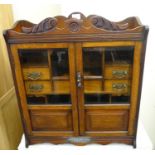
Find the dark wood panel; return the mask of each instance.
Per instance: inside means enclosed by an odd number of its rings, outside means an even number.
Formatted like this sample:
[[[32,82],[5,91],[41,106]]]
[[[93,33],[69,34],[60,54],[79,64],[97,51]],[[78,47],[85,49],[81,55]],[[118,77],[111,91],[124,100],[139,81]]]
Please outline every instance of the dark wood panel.
[[[86,110],[85,115],[86,113],[86,130],[89,131],[127,131],[128,125],[128,110],[118,110],[112,109],[114,110]]]
[[[32,130],[35,131],[71,131],[73,130],[72,121],[72,115],[71,110],[47,110],[44,109],[40,110],[30,110],[30,114],[32,125]]]

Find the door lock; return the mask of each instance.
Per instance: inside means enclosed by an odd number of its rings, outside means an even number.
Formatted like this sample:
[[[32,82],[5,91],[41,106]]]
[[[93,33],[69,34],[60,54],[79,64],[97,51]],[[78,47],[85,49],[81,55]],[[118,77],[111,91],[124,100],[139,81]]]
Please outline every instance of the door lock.
[[[77,87],[80,88],[82,87],[82,80],[81,73],[79,72],[77,72]]]

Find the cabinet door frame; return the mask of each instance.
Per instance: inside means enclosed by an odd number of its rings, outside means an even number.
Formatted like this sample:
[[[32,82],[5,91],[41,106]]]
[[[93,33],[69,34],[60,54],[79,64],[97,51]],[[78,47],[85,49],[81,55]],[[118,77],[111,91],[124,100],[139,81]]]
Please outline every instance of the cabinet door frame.
[[[24,130],[26,135],[31,136],[54,136],[77,136],[79,132],[78,121],[77,99],[76,94],[76,88],[75,69],[75,62],[74,64],[75,57],[74,50],[75,52],[74,45],[75,44],[69,43],[33,43],[29,44],[28,43],[24,44],[14,44],[10,46],[11,51],[10,56],[10,60],[12,61],[12,65],[15,82],[16,90],[19,101],[19,105],[23,121]],[[38,49],[40,48],[44,49],[57,48],[68,48],[69,68],[70,84],[71,100],[72,104],[70,107],[71,111],[72,109],[73,130],[74,131],[60,131],[58,132],[48,131],[48,133],[45,131],[41,131],[37,132],[32,130],[31,119],[30,120],[29,110],[32,109],[44,109],[42,106],[33,106],[27,105],[26,94],[24,86],[24,83],[22,70],[19,58],[18,51],[20,49]],[[49,105],[49,108],[46,105],[45,109],[61,109],[60,106],[54,106]],[[66,107],[62,105],[62,109],[66,109]]]
[[[138,109],[137,108],[139,103],[138,102],[139,88],[140,80],[139,82],[140,74],[140,64],[142,43],[139,41],[114,41],[112,42],[89,42],[77,43],[75,44],[76,50],[76,64],[77,72],[80,72],[82,77],[84,76],[83,69],[83,63],[82,48],[85,47],[108,47],[123,46],[121,47],[128,46],[134,46],[133,66],[132,75],[133,75],[131,83],[131,98],[130,105],[123,105],[121,106],[113,105],[109,107],[102,105],[104,106],[100,106],[100,108],[96,106],[88,106],[84,105],[84,91],[83,87],[81,88],[77,88],[78,103],[79,115],[79,125],[80,135],[87,136],[134,136],[135,132],[136,114]],[[127,131],[122,131],[116,132],[118,131],[106,132],[107,131],[99,132],[87,132],[85,128],[86,126],[85,110],[88,109],[88,110],[93,109],[125,109],[129,111],[129,118],[128,127]],[[82,80],[82,87],[84,83]]]

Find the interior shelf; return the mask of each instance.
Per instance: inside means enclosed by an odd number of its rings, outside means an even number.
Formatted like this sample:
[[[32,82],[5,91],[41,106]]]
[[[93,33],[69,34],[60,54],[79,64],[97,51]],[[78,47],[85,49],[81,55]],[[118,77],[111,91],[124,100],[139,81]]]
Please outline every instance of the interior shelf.
[[[69,80],[69,76],[65,75],[63,76],[54,76],[53,75],[52,80]]]
[[[90,79],[103,79],[103,76],[94,76],[84,75],[84,79],[87,79],[85,80]]]
[[[69,94],[65,95],[63,94],[64,95],[60,94],[62,95],[58,94],[60,95],[51,94],[53,95],[48,95],[38,96],[34,95],[30,96],[31,95],[27,96],[27,100],[28,104],[37,105],[44,105],[48,104],[48,105],[63,104],[61,105],[71,104],[71,99]]]
[[[86,104],[130,104],[130,96],[121,95],[119,96],[114,96],[110,94],[84,94],[85,105]]]

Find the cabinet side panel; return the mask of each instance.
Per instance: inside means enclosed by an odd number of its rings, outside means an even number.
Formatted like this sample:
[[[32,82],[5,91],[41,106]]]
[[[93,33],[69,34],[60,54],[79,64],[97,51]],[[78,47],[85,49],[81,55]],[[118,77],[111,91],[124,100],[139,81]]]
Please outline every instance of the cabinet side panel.
[[[135,131],[135,127],[136,115],[138,100],[139,86],[140,69],[140,65],[141,53],[142,44],[141,42],[137,42],[135,43],[134,58],[133,67],[133,71],[132,75],[133,75],[132,79],[131,92],[131,106],[130,110],[129,127],[128,129],[129,135],[133,135]]]

